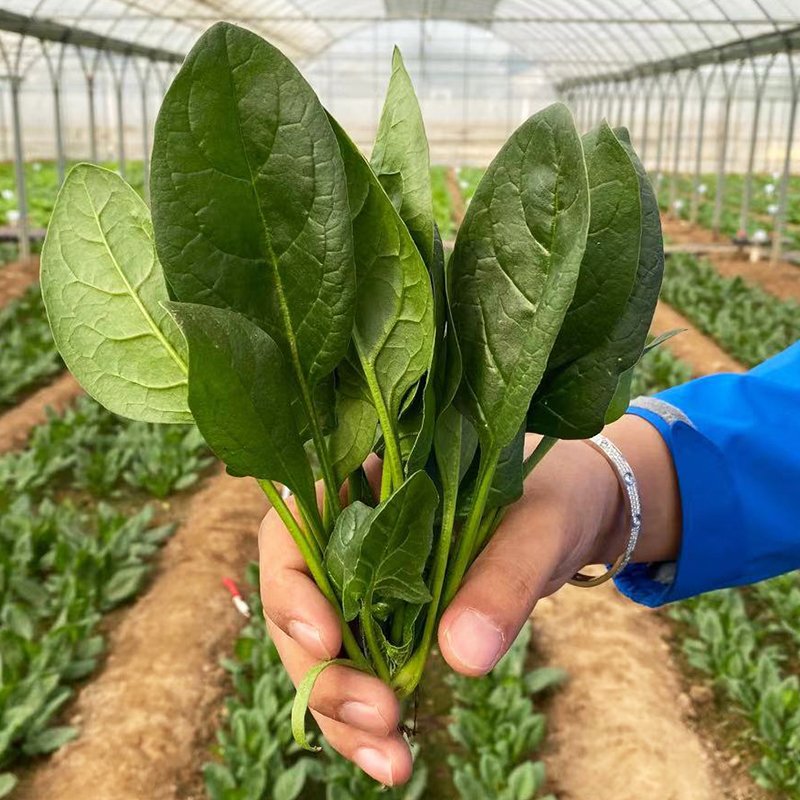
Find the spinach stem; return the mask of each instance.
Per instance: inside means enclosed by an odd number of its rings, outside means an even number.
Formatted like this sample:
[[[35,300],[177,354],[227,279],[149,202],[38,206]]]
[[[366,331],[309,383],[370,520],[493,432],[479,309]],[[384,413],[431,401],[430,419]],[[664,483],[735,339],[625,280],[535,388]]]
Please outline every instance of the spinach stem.
[[[559,440],[558,438],[550,436],[543,436],[531,455],[523,461],[523,481],[528,477],[533,470],[538,464]]]
[[[372,614],[372,605],[371,600],[367,599],[363,604],[360,617],[362,631],[372,660],[378,677],[388,683],[391,681],[391,677],[388,666],[381,651],[377,636],[375,629],[375,623]]]
[[[325,440],[320,423],[316,407],[315,407],[306,382],[302,379],[300,383],[302,396],[316,453],[319,460],[322,476],[326,491],[326,502],[330,502],[334,522],[342,511],[335,474],[333,469]],[[326,525],[324,529],[327,535],[329,529]]]
[[[398,645],[402,644],[402,639],[404,624],[406,605],[401,603],[395,612],[392,618],[391,633],[390,638],[392,643]]]
[[[258,480],[259,484],[293,538],[321,592],[333,607],[340,621],[343,645],[350,658],[358,665],[369,668],[370,666],[347,623],[322,563],[322,552],[315,542],[310,541],[305,535],[273,482],[268,480]]]
[[[419,645],[416,650],[394,677],[393,685],[401,697],[406,697],[412,693],[419,683],[432,645],[435,628],[440,617],[440,603],[443,591],[447,565],[455,523],[457,490],[445,491],[443,499],[443,518],[432,570],[431,587],[432,599],[427,609],[425,624]]]
[[[396,434],[372,367],[363,363],[365,377],[378,417],[385,444],[384,461],[388,461],[388,466],[395,489],[402,485],[404,474],[399,445]]]
[[[392,478],[391,471],[388,459],[384,457],[382,464],[382,469],[380,495],[380,502],[385,501],[391,495],[392,489]]]
[[[317,508],[310,509],[306,505],[299,497],[296,497],[299,512],[305,528],[310,532],[313,539],[320,552],[324,552],[326,541],[323,524],[319,518],[319,512]]]
[[[488,514],[481,524],[473,553],[471,555],[470,564],[473,562],[486,542],[491,538],[501,523],[509,507],[503,506]],[[523,482],[558,441],[557,437],[544,436],[531,454],[523,463]]]
[[[490,452],[481,455],[476,495],[471,510],[461,534],[455,561],[448,577],[444,594],[443,608],[447,607],[454,597],[467,570],[476,542],[484,511],[501,452],[501,448],[495,446]]]

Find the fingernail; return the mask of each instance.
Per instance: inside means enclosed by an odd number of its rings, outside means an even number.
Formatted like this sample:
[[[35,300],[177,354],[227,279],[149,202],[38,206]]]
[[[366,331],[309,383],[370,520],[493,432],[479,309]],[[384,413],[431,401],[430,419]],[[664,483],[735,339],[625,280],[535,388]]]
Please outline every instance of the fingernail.
[[[504,644],[504,634],[488,617],[473,609],[464,609],[445,633],[454,654],[461,663],[470,670],[480,673],[488,672],[498,661]]]
[[[313,655],[319,656],[321,654],[329,658],[332,657],[323,643],[320,634],[317,628],[307,623],[296,620],[292,620],[287,626],[288,632],[291,637],[306,650]]]
[[[381,783],[387,786],[393,786],[392,763],[383,753],[375,749],[369,748],[360,748],[354,753],[353,760],[362,770]]]
[[[358,701],[349,701],[342,705],[338,714],[340,721],[358,728],[385,735],[389,733],[389,727],[386,721],[376,706]]]

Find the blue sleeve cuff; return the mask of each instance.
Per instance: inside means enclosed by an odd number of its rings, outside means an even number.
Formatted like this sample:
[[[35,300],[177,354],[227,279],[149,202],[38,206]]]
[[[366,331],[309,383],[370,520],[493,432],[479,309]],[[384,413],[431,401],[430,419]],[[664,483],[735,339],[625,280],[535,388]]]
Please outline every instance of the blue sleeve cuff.
[[[677,419],[668,421],[649,409],[633,407],[626,412],[644,418],[658,430],[672,453],[680,489],[682,516],[682,534],[680,551],[676,564],[631,564],[614,579],[621,592],[638,603],[655,607],[718,588],[748,582],[742,567],[748,563],[747,539],[722,521],[739,518],[738,501],[733,481],[721,452],[687,420]],[[740,556],[732,560],[730,552],[738,552]],[[641,536],[647,536],[646,525]]]

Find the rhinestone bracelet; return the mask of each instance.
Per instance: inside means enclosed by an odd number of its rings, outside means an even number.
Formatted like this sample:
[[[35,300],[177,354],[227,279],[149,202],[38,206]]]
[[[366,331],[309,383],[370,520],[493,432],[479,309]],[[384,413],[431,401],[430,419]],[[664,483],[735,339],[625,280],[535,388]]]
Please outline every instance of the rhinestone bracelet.
[[[612,466],[625,496],[628,515],[630,522],[629,537],[624,551],[604,574],[594,577],[578,572],[568,582],[573,585],[586,588],[597,586],[611,579],[625,568],[630,561],[637,543],[641,527],[641,505],[636,478],[630,465],[621,452],[607,437],[600,434],[585,441],[599,452]]]

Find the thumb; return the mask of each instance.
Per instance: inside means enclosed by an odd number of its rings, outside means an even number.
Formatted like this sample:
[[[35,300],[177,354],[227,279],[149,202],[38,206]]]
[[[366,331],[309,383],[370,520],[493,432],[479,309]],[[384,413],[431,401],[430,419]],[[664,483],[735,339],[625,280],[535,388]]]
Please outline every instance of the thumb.
[[[490,542],[468,572],[459,591],[444,613],[440,622],[438,636],[440,649],[444,658],[455,671],[471,676],[483,675],[492,669],[512,644],[539,599],[554,589],[551,585],[561,557],[563,537],[558,535],[558,526],[548,524],[537,512],[536,530],[531,524],[530,515],[512,507]]]

